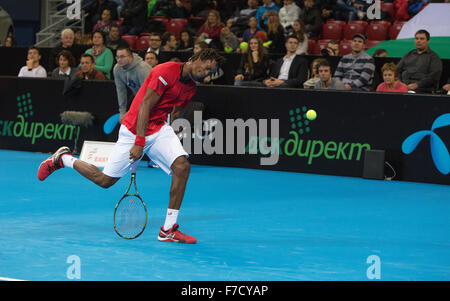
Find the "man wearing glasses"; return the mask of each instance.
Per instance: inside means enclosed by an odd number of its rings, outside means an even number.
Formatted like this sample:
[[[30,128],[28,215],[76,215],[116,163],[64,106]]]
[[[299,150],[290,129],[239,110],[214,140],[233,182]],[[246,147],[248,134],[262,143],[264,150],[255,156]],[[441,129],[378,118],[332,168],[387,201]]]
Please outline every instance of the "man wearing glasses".
[[[156,53],[157,57],[159,63],[164,63],[168,61],[169,59],[165,53],[161,53],[164,52],[164,51],[162,47],[162,39],[161,34],[154,32],[156,33],[151,33],[149,40],[149,47],[146,52],[152,52]]]
[[[121,46],[116,50],[116,60],[117,62],[113,70],[118,100],[120,116],[120,123],[127,111],[127,86],[132,92],[134,97],[152,69],[147,63],[146,64],[140,56],[134,53],[127,47]]]

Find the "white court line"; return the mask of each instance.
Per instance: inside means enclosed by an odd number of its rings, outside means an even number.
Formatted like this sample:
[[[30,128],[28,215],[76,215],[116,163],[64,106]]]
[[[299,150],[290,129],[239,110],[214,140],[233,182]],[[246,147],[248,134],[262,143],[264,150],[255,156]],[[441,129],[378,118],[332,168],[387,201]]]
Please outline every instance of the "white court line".
[[[17,279],[2,277],[0,277],[0,281],[27,281],[25,280]]]

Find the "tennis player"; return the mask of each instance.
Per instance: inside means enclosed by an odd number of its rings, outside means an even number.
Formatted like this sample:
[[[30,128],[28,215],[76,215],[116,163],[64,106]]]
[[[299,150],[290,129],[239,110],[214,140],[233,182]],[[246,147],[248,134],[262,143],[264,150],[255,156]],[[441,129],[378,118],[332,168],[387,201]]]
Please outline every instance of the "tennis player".
[[[190,58],[186,63],[170,62],[155,66],[152,70],[134,98],[130,108],[123,119],[119,132],[119,136],[103,172],[93,165],[73,157],[68,147],[61,147],[50,157],[43,161],[39,167],[37,175],[39,180],[43,181],[56,170],[65,167],[73,168],[83,176],[100,186],[104,188],[112,187],[122,176],[128,173],[131,163],[141,159],[145,152],[150,159],[169,175],[172,175],[169,204],[164,225],[160,229],[158,240],[167,242],[196,243],[196,238],[182,233],[176,223],[190,171],[190,164],[187,159],[188,155],[183,148],[179,139],[167,121],[169,113],[173,121],[189,103],[197,89],[196,82],[202,82],[204,77],[213,74],[223,59],[214,49],[205,49]]]

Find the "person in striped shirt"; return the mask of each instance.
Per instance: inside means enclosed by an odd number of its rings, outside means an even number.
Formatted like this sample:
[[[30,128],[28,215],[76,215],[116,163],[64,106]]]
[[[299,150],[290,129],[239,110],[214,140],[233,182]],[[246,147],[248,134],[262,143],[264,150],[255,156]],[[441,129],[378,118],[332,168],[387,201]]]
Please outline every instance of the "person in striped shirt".
[[[334,76],[343,82],[345,87],[347,90],[362,91],[369,91],[372,85],[375,67],[374,59],[364,51],[366,41],[366,37],[361,34],[355,34],[352,38],[351,46],[352,48],[352,53],[343,56],[339,62]]]

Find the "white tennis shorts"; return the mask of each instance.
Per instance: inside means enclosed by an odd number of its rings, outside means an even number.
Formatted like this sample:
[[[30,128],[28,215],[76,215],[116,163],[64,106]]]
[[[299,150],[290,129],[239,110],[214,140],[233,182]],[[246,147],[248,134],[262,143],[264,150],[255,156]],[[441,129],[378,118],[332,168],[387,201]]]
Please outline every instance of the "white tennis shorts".
[[[187,153],[184,149],[179,139],[170,125],[165,124],[159,131],[151,135],[145,137],[146,143],[143,152],[146,155],[165,172],[169,175],[172,175],[171,166],[176,159],[181,156],[189,157]],[[121,125],[119,132],[119,138],[113,149],[113,150],[103,171],[107,176],[119,178],[128,173],[132,162],[129,157],[130,153],[130,150],[134,144],[136,135],[129,131],[126,126]]]

